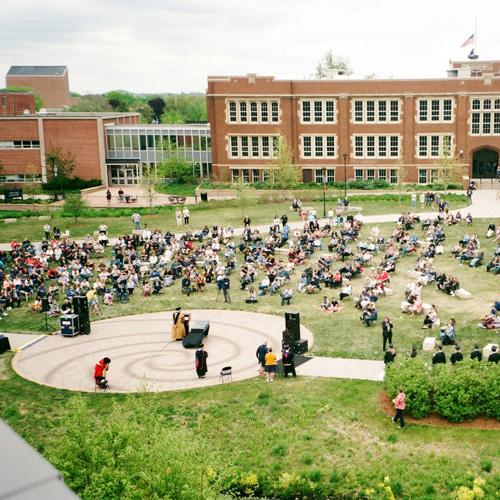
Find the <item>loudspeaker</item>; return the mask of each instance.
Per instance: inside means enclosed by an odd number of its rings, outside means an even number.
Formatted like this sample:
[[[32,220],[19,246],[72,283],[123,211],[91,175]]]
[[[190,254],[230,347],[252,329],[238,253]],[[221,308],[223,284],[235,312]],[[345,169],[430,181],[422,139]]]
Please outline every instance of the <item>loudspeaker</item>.
[[[90,323],[89,312],[88,299],[84,296],[73,296],[73,310],[76,315],[78,315],[79,319],[80,333],[83,334],[90,334],[91,330]]]
[[[300,339],[300,313],[285,313],[285,319],[286,329],[293,333],[293,339],[292,344]]]
[[[11,348],[9,340],[9,338],[3,335],[0,335],[0,354],[2,354],[6,351],[10,350]]]
[[[191,333],[185,337],[184,338],[182,342],[184,348],[189,348],[200,347],[203,342],[203,333],[199,333],[193,332],[195,333]]]
[[[304,353],[308,351],[308,340],[306,339],[300,339],[294,343],[294,353],[299,355]]]
[[[50,307],[49,300],[47,297],[43,297],[42,300],[42,312],[48,312],[50,311]]]
[[[293,349],[294,344],[295,342],[293,334],[290,330],[286,329],[282,332],[282,347],[286,346],[286,345]]]

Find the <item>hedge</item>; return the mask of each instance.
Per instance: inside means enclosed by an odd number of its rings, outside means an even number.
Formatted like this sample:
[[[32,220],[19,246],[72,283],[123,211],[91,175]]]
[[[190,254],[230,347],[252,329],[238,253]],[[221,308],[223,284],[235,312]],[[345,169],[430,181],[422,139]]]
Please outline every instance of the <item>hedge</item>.
[[[408,358],[392,364],[387,367],[384,381],[386,392],[392,400],[396,395],[400,386],[406,394],[406,409],[414,418],[422,418],[434,412],[452,422],[461,422],[481,416],[500,419],[500,404],[497,397],[500,392],[500,365],[476,361],[466,360],[455,365],[448,364],[431,367],[421,360]]]

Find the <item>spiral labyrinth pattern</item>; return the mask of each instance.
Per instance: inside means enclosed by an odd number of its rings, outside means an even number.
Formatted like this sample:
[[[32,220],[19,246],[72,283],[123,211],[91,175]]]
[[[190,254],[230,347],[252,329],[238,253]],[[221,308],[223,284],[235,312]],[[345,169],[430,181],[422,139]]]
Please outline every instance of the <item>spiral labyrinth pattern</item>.
[[[81,391],[94,391],[93,368],[96,362],[106,356],[112,359],[108,376],[111,392],[166,391],[218,384],[221,369],[226,366],[232,366],[233,380],[241,380],[257,376],[258,368],[255,353],[257,346],[265,341],[277,351],[281,346],[281,335],[285,325],[284,317],[240,311],[210,310],[191,310],[191,323],[201,320],[210,320],[210,332],[204,342],[208,357],[208,373],[206,379],[198,379],[195,372],[194,349],[184,349],[181,342],[171,341],[172,312],[143,314],[93,322],[91,335],[67,338],[56,335],[50,336],[18,353],[13,360],[14,369],[22,376],[37,383],[58,388]],[[301,325],[302,336],[312,345],[312,334]]]

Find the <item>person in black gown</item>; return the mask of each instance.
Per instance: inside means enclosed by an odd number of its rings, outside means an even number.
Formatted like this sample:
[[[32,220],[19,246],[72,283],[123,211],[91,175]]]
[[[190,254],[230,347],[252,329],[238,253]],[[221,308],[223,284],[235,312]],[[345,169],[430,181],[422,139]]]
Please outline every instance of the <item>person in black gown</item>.
[[[208,368],[207,367],[207,361],[208,353],[204,350],[204,346],[203,344],[196,350],[195,355],[195,362],[196,372],[199,378],[205,378]]]

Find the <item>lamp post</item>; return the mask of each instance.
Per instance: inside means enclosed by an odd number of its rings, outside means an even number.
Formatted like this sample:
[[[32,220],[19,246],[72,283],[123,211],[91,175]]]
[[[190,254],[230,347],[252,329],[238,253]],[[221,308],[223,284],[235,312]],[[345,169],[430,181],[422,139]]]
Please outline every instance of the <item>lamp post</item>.
[[[323,193],[323,218],[327,217],[326,216],[326,192],[327,174],[326,167],[323,167],[322,170]]]
[[[343,154],[344,166],[344,201],[347,197],[347,179],[346,170],[347,154],[345,153]]]

